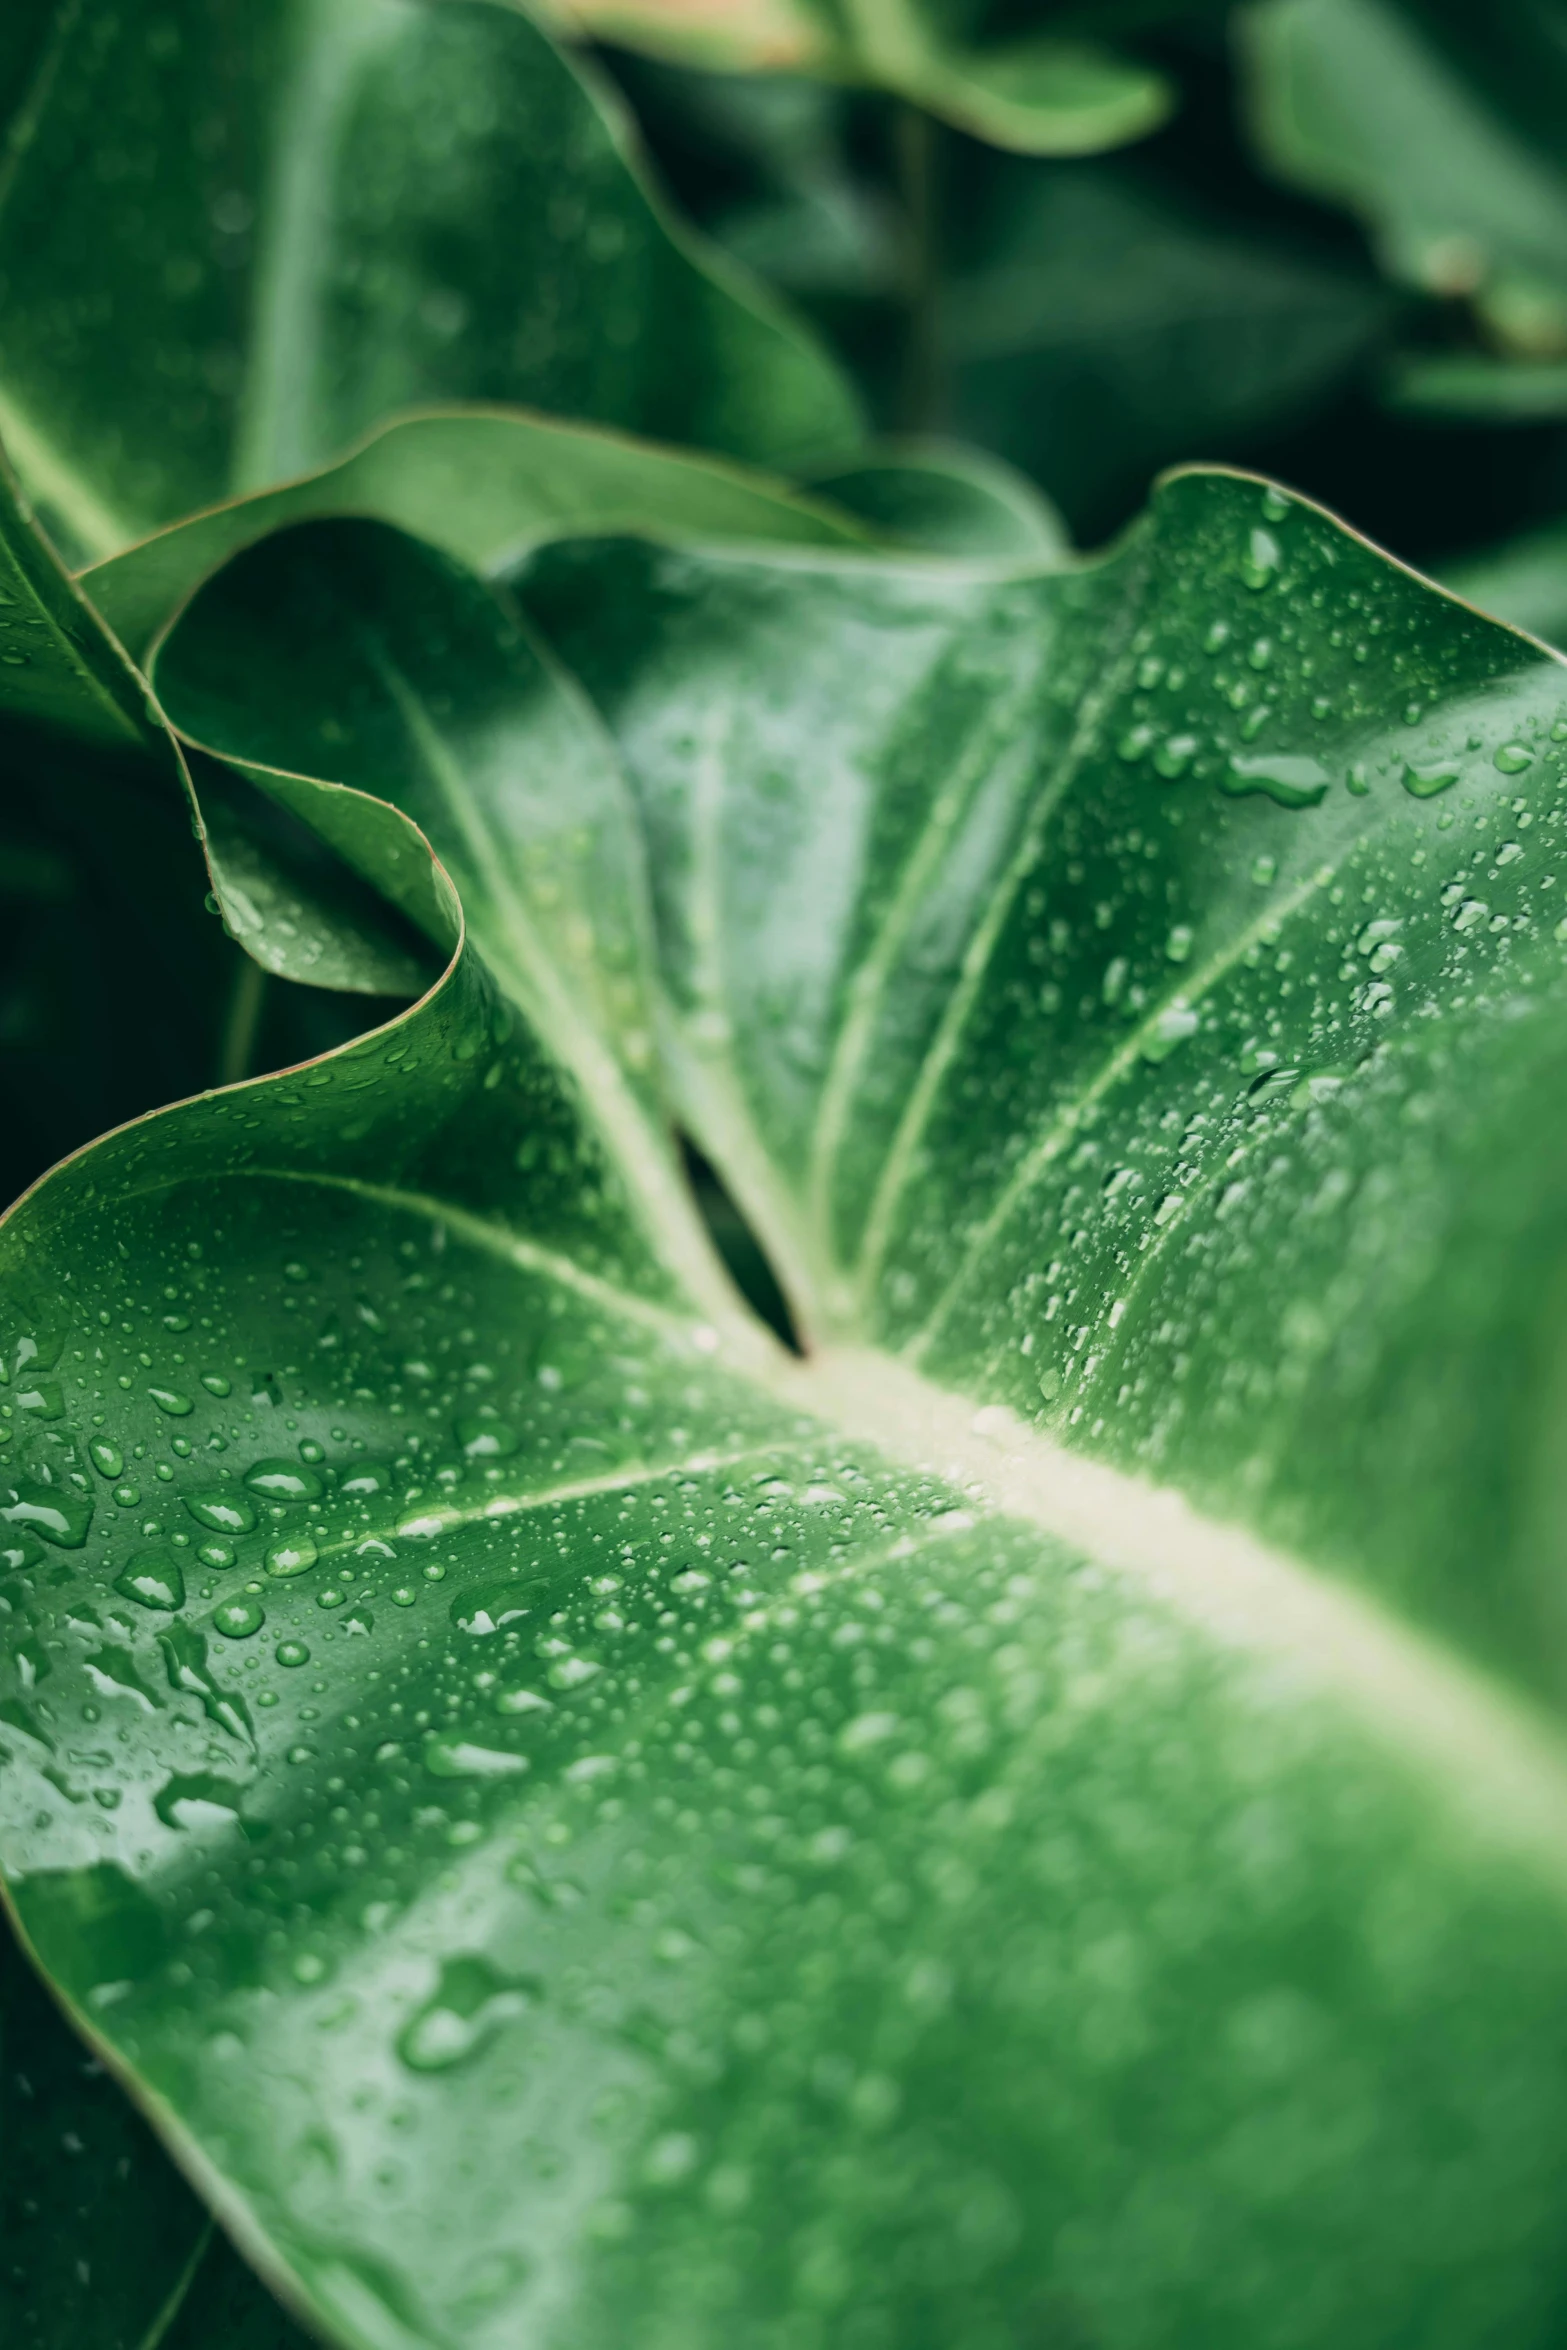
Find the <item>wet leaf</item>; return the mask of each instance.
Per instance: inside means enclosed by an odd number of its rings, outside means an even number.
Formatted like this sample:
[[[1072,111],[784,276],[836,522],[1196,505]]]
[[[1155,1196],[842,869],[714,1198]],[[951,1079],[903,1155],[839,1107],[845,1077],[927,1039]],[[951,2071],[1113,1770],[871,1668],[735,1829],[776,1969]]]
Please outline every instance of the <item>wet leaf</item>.
[[[333,1057],[145,1120],[58,1171],[4,1226],[7,1359],[59,1384],[61,1417],[17,1430],[0,1477],[93,1503],[83,1545],[33,1544],[5,1627],[0,1851],[29,1937],[238,2229],[331,2336],[356,2346],[1018,2340],[1027,2329],[1212,2343],[1550,2340],[1560,2299],[1567,1811],[1558,1554],[1567,1003],[1557,920],[1567,669],[1439,595],[1310,508],[1241,477],[1184,476],[1108,560],[1059,573],[587,545],[535,559],[526,604],[596,699],[625,768],[489,589],[382,529],[325,524],[247,554],[202,593],[157,664],[169,709],[364,864],[414,842],[406,814],[354,795],[371,770],[451,859],[470,933],[419,1005]],[[665,1175],[673,1109],[750,1212],[814,1349],[802,1365],[742,1317]],[[557,807],[578,819],[552,909],[517,894],[513,851]],[[185,1557],[184,1633],[113,1584],[153,1538]],[[122,1514],[88,1441],[167,1471],[145,1521]],[[254,1498],[257,1522],[203,1552],[216,1488]],[[657,1065],[628,1058],[622,983],[656,1012]],[[617,789],[641,811],[651,908],[623,851]],[[627,957],[593,983],[583,904]],[[71,1751],[84,1705],[116,1732]]]

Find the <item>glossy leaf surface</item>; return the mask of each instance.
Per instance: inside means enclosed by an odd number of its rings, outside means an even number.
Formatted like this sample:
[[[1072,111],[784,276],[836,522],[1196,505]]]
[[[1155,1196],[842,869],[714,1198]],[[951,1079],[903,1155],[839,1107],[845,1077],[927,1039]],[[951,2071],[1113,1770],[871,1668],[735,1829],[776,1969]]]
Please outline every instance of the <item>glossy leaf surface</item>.
[[[822,355],[724,267],[688,250],[652,202],[631,161],[627,127],[518,9],[494,0],[262,0],[237,12],[213,0],[179,0],[150,30],[136,10],[65,8],[18,119],[0,187],[0,284],[7,324],[0,370],[0,431],[51,528],[77,560],[98,559],[180,515],[333,459],[390,412],[414,403],[459,399],[516,401],[776,463],[854,442],[853,400]]]
[[[1184,478],[1107,562],[1054,576],[592,548],[540,557],[527,601],[601,702],[645,822],[657,967],[642,970],[681,1115],[750,1209],[823,1346],[801,1367],[701,1311],[579,1037],[520,1018],[545,926],[494,888],[506,855],[469,846],[470,942],[420,1006],[326,1063],[168,1111],[60,1169],[5,1225],[13,1602],[50,1670],[27,1681],[13,1631],[3,1857],[28,1933],[266,2271],[351,2345],[981,2346],[1047,2335],[1228,2345],[1549,2343],[1560,2304],[1567,1824],[1556,1576],[1564,1003],[1556,876],[1567,671],[1258,483]],[[367,754],[411,806],[428,781],[395,747],[364,637],[449,666],[458,766],[505,807],[556,781],[592,856],[607,746],[535,685],[540,767],[504,766],[530,733],[504,607],[429,553],[338,525],[248,555],[208,589],[159,657],[159,693],[210,749],[287,779],[268,658],[294,663],[302,811],[375,845],[393,818],[346,794]],[[313,669],[261,573],[315,544],[339,617],[318,607]],[[85,1761],[65,1751],[83,1704],[117,1727]]]

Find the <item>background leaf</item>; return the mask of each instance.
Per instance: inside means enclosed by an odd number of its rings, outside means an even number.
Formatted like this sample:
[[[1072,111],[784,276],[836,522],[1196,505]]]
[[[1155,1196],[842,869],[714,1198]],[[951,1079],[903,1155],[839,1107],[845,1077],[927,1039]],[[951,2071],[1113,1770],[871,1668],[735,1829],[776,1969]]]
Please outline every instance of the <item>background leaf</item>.
[[[854,442],[854,399],[820,354],[720,263],[693,253],[658,213],[630,162],[627,126],[519,11],[496,0],[329,0],[307,9],[269,0],[236,16],[213,0],[182,0],[152,28],[93,7],[60,15],[53,50],[22,107],[0,190],[0,286],[7,322],[0,382],[0,431],[53,532],[79,561],[101,557],[179,515],[333,459],[393,409],[445,399],[512,400],[779,463]],[[492,233],[506,217],[529,225],[523,243]]]
[[[1549,10],[1508,6],[1479,15],[1456,0],[1268,0],[1242,16],[1256,136],[1272,165],[1299,183],[1352,206],[1369,222],[1388,272],[1437,296],[1473,298],[1482,332],[1515,365],[1492,370],[1495,408],[1508,414],[1532,362],[1559,360],[1567,347],[1567,277],[1562,258],[1567,226],[1567,179],[1561,171],[1558,130],[1567,89],[1560,40]],[[1477,369],[1467,378],[1466,403],[1474,412],[1485,380]]]
[[[693,66],[744,71],[788,69],[884,86],[979,138],[1030,154],[1093,153],[1142,136],[1164,119],[1173,100],[1169,84],[1155,69],[1071,31],[1017,33],[987,25],[985,9],[943,7],[916,0],[727,0],[717,9],[683,0],[557,0],[551,12],[563,27]]]

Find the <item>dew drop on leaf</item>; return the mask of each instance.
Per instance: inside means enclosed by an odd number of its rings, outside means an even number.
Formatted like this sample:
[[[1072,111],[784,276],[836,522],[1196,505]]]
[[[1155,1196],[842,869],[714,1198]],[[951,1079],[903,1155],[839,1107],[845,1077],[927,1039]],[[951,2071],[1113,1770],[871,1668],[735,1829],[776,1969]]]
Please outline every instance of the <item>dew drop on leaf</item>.
[[[242,1639],[250,1637],[260,1630],[265,1622],[265,1612],[260,1603],[243,1595],[221,1603],[215,1610],[211,1619],[215,1629],[229,1639]]]
[[[123,1596],[135,1600],[147,1608],[171,1612],[183,1606],[186,1594],[183,1574],[179,1562],[166,1552],[147,1552],[135,1558],[114,1578],[113,1588]]]
[[[311,1467],[281,1458],[266,1458],[253,1463],[244,1473],[244,1485],[270,1501],[297,1502],[319,1499],[324,1491],[323,1481]]]
[[[442,2072],[473,2058],[509,2022],[526,2013],[538,1996],[538,1985],[507,1978],[481,1957],[465,1956],[443,1962],[437,1988],[403,2028],[396,2041],[397,2054],[409,2069],[418,2072]]]
[[[319,1552],[316,1543],[308,1533],[285,1537],[270,1545],[264,1554],[267,1574],[280,1579],[290,1578],[304,1573],[318,1564]]]
[[[187,1494],[182,1497],[186,1510],[203,1526],[220,1533],[245,1533],[254,1529],[257,1519],[255,1507],[242,1495],[227,1488]]]

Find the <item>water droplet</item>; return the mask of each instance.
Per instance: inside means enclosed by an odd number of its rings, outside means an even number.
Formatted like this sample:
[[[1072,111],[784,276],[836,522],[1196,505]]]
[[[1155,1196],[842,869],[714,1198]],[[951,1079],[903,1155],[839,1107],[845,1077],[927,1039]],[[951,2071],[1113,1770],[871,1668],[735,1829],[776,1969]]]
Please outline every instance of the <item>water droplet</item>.
[[[446,1778],[492,1778],[520,1775],[531,1768],[528,1757],[502,1749],[493,1749],[462,1738],[434,1738],[424,1748],[424,1765],[434,1776]]]
[[[1195,933],[1189,925],[1179,924],[1172,927],[1166,941],[1165,952],[1167,960],[1175,964],[1183,964],[1190,958]]]
[[[285,1639],[278,1643],[274,1652],[277,1662],[286,1668],[296,1668],[305,1665],[310,1660],[310,1650],[304,1642],[296,1639]]]
[[[189,1415],[193,1409],[192,1399],[181,1391],[171,1388],[159,1386],[149,1386],[147,1393],[159,1408],[168,1416],[181,1417]]]
[[[178,1622],[157,1636],[164,1652],[170,1684],[179,1691],[197,1696],[208,1718],[231,1735],[251,1746],[254,1742],[251,1720],[243,1699],[221,1692],[208,1666],[205,1636],[188,1624]]]
[[[1453,927],[1460,932],[1471,930],[1485,919],[1489,911],[1487,902],[1471,898],[1462,901],[1453,915]]]
[[[1154,749],[1152,763],[1157,773],[1166,780],[1176,781],[1186,773],[1199,748],[1198,738],[1188,733],[1177,733],[1169,736],[1157,743]]]
[[[1406,763],[1403,770],[1403,784],[1407,792],[1418,799],[1432,798],[1446,790],[1459,780],[1459,769],[1448,763],[1434,763],[1424,764]]]
[[[1277,859],[1271,855],[1263,854],[1254,858],[1251,869],[1251,878],[1255,885],[1265,887],[1271,885],[1277,874]]]
[[[185,1508],[201,1525],[220,1533],[242,1534],[253,1530],[257,1522],[257,1512],[244,1495],[228,1487],[182,1495]]]
[[[1266,518],[1273,521],[1283,520],[1289,512],[1289,500],[1286,494],[1275,486],[1271,485],[1264,490],[1261,501],[1262,510]]]
[[[316,1603],[321,1609],[332,1610],[344,1604],[348,1594],[336,1585],[329,1585],[316,1593]]]
[[[450,1621],[464,1632],[481,1637],[488,1636],[526,1617],[530,1611],[527,1596],[529,1587],[515,1580],[478,1586],[461,1594],[452,1602],[449,1612]]]
[[[1512,775],[1520,773],[1533,764],[1533,753],[1525,746],[1516,742],[1507,742],[1500,746],[1494,754],[1494,766],[1501,774]]]
[[[495,1710],[502,1715],[512,1716],[554,1711],[553,1702],[530,1688],[517,1688],[497,1693],[494,1702]]]
[[[238,1640],[253,1636],[265,1624],[265,1611],[258,1601],[242,1596],[238,1596],[220,1604],[213,1612],[212,1621],[214,1628],[226,1638]]]
[[[549,1667],[548,1678],[551,1685],[562,1690],[570,1690],[580,1686],[598,1675],[602,1668],[595,1660],[573,1655],[559,1659]]]
[[[166,1553],[148,1552],[133,1559],[114,1579],[113,1588],[123,1596],[137,1601],[148,1608],[172,1612],[183,1606],[186,1594],[183,1574],[178,1561]]]
[[[196,1555],[202,1563],[216,1570],[223,1570],[234,1566],[237,1554],[233,1545],[220,1539],[213,1539],[198,1545]]]
[[[505,1421],[485,1416],[461,1418],[456,1423],[456,1437],[465,1455],[474,1460],[509,1458],[518,1451],[520,1439],[515,1429]]]
[[[1264,754],[1250,755],[1233,755],[1218,780],[1221,791],[1235,798],[1261,793],[1285,809],[1298,810],[1318,806],[1328,789],[1330,778],[1318,761],[1306,756],[1285,756]]]
[[[1160,1011],[1140,1047],[1141,1056],[1146,1063],[1158,1064],[1169,1058],[1179,1045],[1197,1032],[1200,1024],[1198,1011],[1178,997]]]
[[[1346,787],[1353,796],[1367,796],[1371,788],[1369,776],[1365,763],[1357,762],[1350,767],[1346,776]]]
[[[296,1502],[319,1499],[324,1491],[323,1481],[311,1468],[283,1458],[266,1458],[255,1462],[244,1472],[244,1484],[267,1499],[282,1502]]]
[[[390,1479],[384,1471],[370,1466],[358,1467],[341,1480],[339,1491],[346,1495],[362,1498],[372,1497],[388,1490]]]
[[[94,1466],[107,1478],[116,1479],[122,1474],[124,1465],[122,1453],[116,1446],[104,1439],[94,1439],[89,1441],[87,1449]]]
[[[49,1542],[64,1548],[80,1548],[85,1541],[94,1511],[94,1497],[67,1489],[32,1481],[25,1481],[0,1488],[11,1497],[0,1505],[0,1520],[10,1527],[30,1530]]]
[[[525,2014],[538,1996],[537,1984],[505,1977],[483,1958],[468,1956],[443,1962],[436,1990],[408,2022],[395,2043],[402,2062],[415,2072],[441,2072],[474,2057],[505,2024]]]
[[[216,1397],[225,1398],[232,1392],[232,1383],[226,1376],[216,1373],[203,1373],[200,1378],[200,1384],[210,1393]]]
[[[293,1577],[306,1572],[317,1564],[320,1553],[314,1540],[307,1532],[295,1536],[282,1538],[269,1546],[264,1554],[267,1574],[280,1579]]]
[[[1283,561],[1282,550],[1277,540],[1269,531],[1258,527],[1251,531],[1239,568],[1243,582],[1251,590],[1259,592],[1267,588],[1277,576]]]
[[[1125,763],[1132,764],[1144,757],[1151,748],[1156,738],[1156,730],[1146,722],[1131,727],[1124,732],[1117,743],[1117,754]]]

